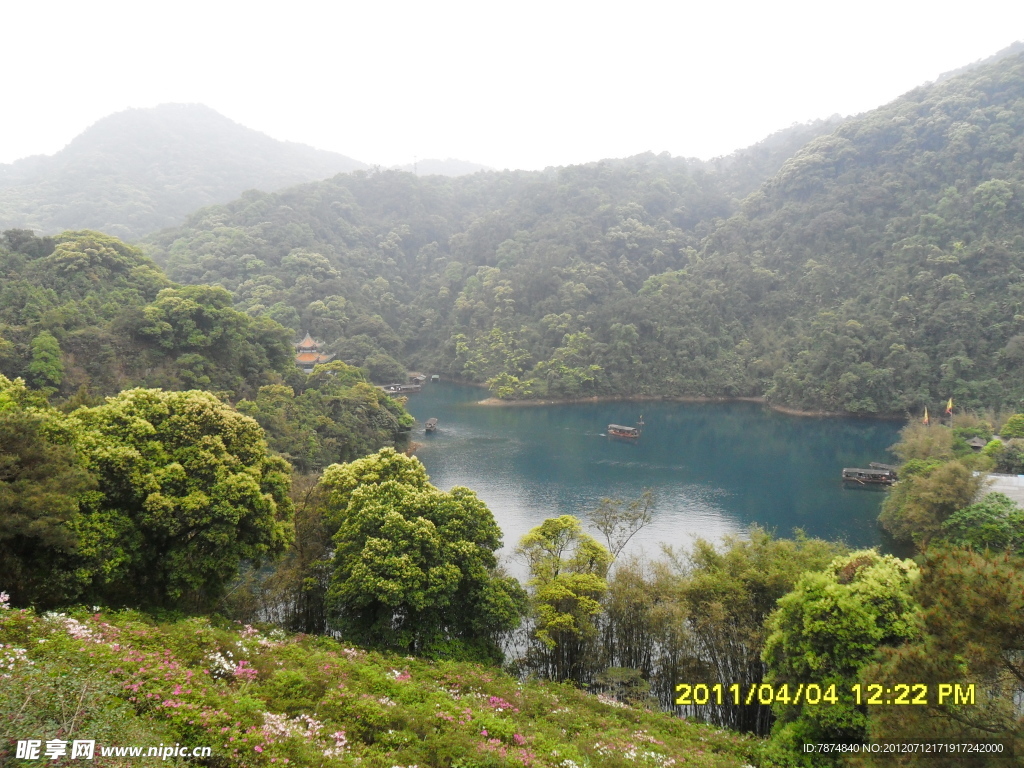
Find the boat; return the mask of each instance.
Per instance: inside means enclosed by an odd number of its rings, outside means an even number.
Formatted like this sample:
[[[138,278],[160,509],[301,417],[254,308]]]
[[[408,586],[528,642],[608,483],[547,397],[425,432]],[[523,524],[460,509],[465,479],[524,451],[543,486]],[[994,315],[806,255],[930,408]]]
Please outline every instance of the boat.
[[[437,418],[431,418],[426,421],[425,426],[425,432],[434,432],[437,430],[438,420]]]
[[[387,384],[380,387],[385,393],[394,394],[413,393],[420,392],[422,388],[420,384]]]
[[[641,436],[642,428],[644,425],[642,414],[635,427],[613,424],[609,424],[606,429],[606,433],[610,436],[633,439],[637,439]]]
[[[897,478],[895,472],[891,469],[871,468],[867,469],[859,468],[843,468],[842,473],[842,478],[843,482],[857,483],[863,485],[891,485],[895,483]]]

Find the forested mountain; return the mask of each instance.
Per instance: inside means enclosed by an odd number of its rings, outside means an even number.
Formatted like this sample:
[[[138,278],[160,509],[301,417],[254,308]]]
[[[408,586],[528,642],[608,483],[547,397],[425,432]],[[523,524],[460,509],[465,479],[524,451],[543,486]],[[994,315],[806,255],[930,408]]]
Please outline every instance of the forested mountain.
[[[643,394],[720,396],[765,395],[774,402],[798,407],[863,413],[900,412],[953,396],[966,406],[1016,403],[1024,394],[1024,316],[1021,312],[1024,205],[1024,57],[1018,54],[915,91],[862,117],[786,131],[760,148],[714,164],[653,155],[536,172],[490,172],[450,180],[389,172],[344,176],[274,194],[249,193],[231,204],[198,212],[183,228],[153,236],[154,255],[177,281],[221,283],[233,293],[238,307],[253,315],[268,314],[296,331],[311,330],[356,365],[381,354],[488,384],[501,397]],[[787,159],[784,153],[804,137],[813,139]]]
[[[27,228],[50,234],[64,230],[95,229],[124,238],[135,238],[164,227],[176,225],[190,212],[202,206],[229,201],[251,187],[271,191],[367,166],[351,158],[294,143],[278,141],[234,122],[207,107],[194,104],[166,104],[152,109],[131,109],[103,118],[53,156],[35,156],[0,166],[0,229]]]
[[[36,238],[26,231],[8,230],[0,238],[0,375],[23,378],[30,386],[70,406],[95,403],[122,390],[140,386],[176,390],[211,390],[255,418],[266,431],[271,446],[303,471],[354,458],[395,442],[413,421],[396,402],[366,382],[363,373],[338,361],[308,377],[296,367],[290,332],[269,317],[254,317],[234,309],[231,295],[223,287],[173,284],[139,249],[97,232],[67,232],[54,238]]]

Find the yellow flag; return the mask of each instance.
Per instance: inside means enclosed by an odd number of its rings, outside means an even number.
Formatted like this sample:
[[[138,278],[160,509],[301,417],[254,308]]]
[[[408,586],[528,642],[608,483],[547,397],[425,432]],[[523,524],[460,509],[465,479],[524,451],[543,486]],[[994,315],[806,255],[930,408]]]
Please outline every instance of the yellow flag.
[[[929,425],[929,417],[927,407],[925,407],[924,412],[924,414],[922,422],[924,425]]]
[[[952,414],[954,406],[953,400],[954,399],[950,398],[947,405],[945,413],[948,414]]]

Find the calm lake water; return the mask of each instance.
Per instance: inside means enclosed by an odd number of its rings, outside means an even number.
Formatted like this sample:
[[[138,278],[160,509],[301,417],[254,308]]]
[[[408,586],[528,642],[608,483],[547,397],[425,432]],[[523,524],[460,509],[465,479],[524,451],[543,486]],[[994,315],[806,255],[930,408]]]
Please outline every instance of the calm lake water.
[[[658,496],[654,523],[639,533],[629,549],[657,557],[662,543],[688,548],[696,536],[716,540],[728,533],[744,534],[753,522],[786,537],[798,526],[812,536],[842,540],[857,547],[883,544],[876,522],[884,491],[844,489],[839,476],[843,466],[865,466],[871,461],[891,461],[887,448],[898,440],[899,421],[787,416],[753,403],[610,402],[540,406],[479,406],[487,390],[441,382],[409,397],[407,409],[419,420],[412,439],[424,445],[414,453],[424,463],[434,485],[446,491],[457,484],[473,489],[488,504],[503,531],[506,555],[524,533],[548,517],[567,513],[582,517],[605,497],[631,500],[648,488]],[[646,426],[637,441],[605,436],[608,423],[633,425],[642,413]],[[433,416],[439,419],[438,432],[425,435],[421,424]]]

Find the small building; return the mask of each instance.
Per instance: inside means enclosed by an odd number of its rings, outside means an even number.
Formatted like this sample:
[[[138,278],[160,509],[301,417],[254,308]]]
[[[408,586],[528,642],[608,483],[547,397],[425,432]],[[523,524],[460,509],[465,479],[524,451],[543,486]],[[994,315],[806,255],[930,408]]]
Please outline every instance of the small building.
[[[972,448],[973,451],[978,452],[985,448],[988,443],[984,438],[978,437],[974,437],[966,441],[968,446]]]
[[[306,374],[312,373],[314,367],[318,364],[327,363],[336,356],[333,354],[328,354],[320,352],[320,344],[312,339],[308,331],[303,340],[296,345],[295,363]]]

